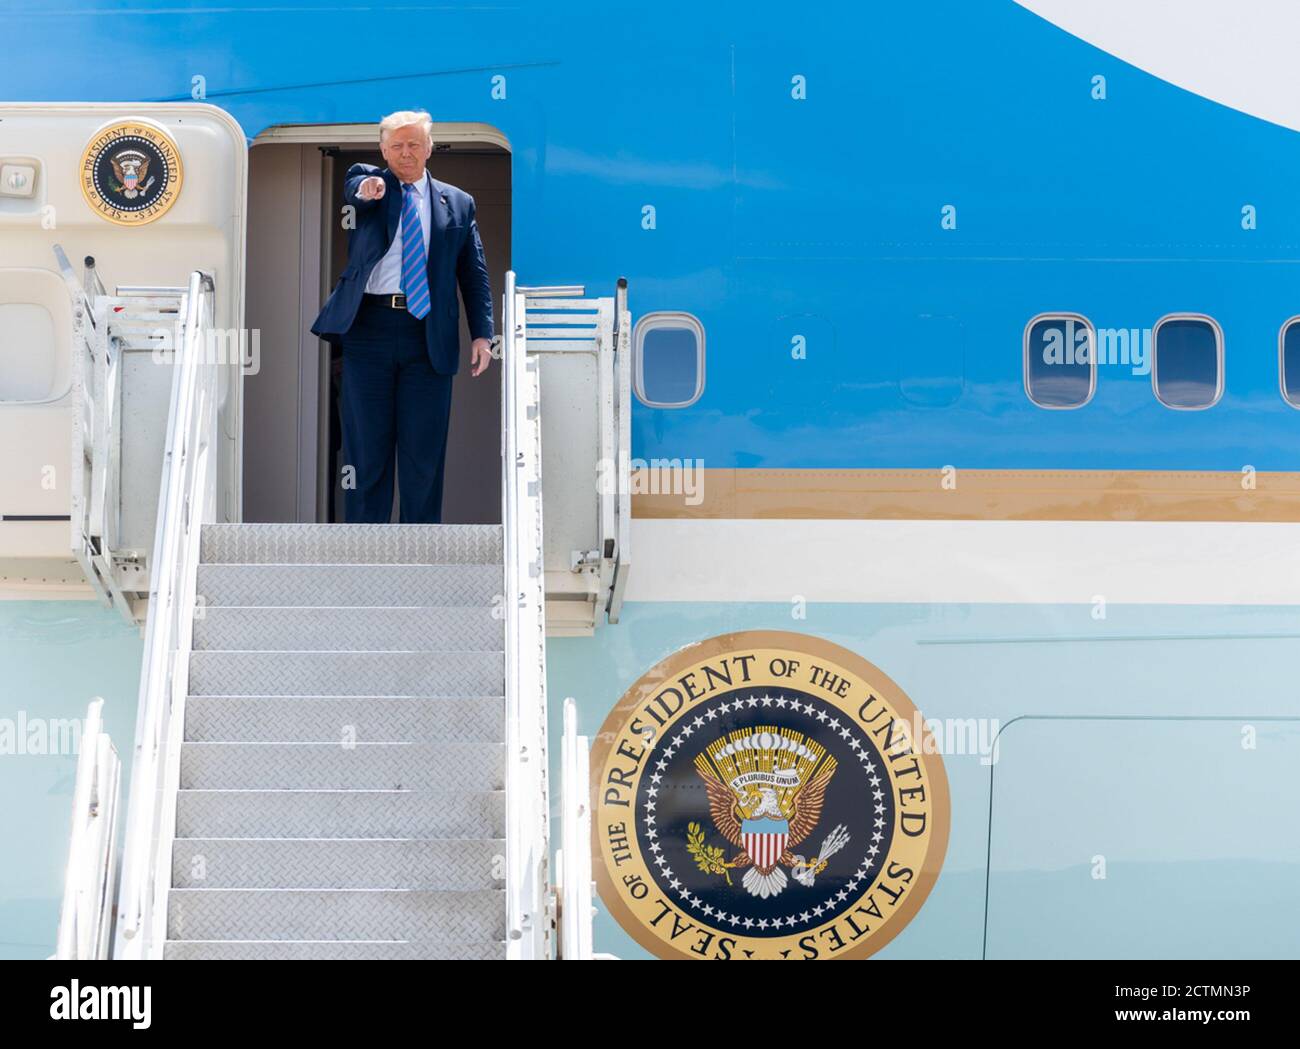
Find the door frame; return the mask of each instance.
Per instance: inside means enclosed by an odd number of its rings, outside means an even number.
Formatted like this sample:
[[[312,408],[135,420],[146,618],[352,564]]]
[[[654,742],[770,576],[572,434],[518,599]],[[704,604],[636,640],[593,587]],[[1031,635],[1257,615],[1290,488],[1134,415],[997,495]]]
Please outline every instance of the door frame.
[[[315,153],[303,152],[320,159],[318,164],[302,165],[300,190],[301,212],[299,255],[301,262],[298,319],[298,375],[297,456],[294,505],[296,520],[309,523],[329,520],[329,502],[333,479],[329,474],[330,404],[330,345],[311,333],[310,327],[331,289],[328,261],[338,229],[327,212],[337,174],[334,151],[366,147],[378,149],[379,122],[275,125],[262,130],[251,142],[249,148],[273,144],[316,147]],[[464,150],[493,147],[511,155],[511,143],[501,130],[481,122],[434,122],[432,127],[435,153],[441,149]]]

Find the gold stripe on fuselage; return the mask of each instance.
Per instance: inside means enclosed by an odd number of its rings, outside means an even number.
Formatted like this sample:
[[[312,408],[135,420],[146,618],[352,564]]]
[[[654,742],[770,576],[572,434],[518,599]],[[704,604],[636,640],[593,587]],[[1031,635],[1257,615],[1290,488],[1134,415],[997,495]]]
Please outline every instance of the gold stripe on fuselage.
[[[1243,521],[1300,522],[1300,472],[993,470],[933,469],[929,470],[713,468],[697,470],[683,482],[680,470],[643,468],[633,471],[632,517],[644,519],[805,519]]]

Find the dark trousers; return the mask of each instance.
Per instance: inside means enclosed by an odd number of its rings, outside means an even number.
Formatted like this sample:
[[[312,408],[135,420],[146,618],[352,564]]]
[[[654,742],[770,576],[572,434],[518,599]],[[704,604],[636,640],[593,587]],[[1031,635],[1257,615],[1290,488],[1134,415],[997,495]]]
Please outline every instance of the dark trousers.
[[[342,381],[339,404],[344,446],[340,465],[348,523],[387,523],[391,520],[395,465],[400,492],[399,509],[402,523],[437,523],[441,522],[443,481],[453,376],[435,373],[427,355],[423,322],[404,310],[393,309],[363,300],[351,329],[342,336]]]

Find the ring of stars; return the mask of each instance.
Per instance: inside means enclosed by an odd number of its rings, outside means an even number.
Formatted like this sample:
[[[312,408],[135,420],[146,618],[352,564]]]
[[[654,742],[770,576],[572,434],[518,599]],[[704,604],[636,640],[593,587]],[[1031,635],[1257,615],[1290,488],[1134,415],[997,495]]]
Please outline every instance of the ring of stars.
[[[824,914],[834,913],[868,877],[880,858],[885,828],[882,780],[869,749],[841,719],[841,713],[822,704],[780,694],[764,694],[712,702],[693,717],[678,722],[671,731],[672,739],[660,752],[649,778],[649,786],[644,793],[643,834],[648,841],[647,848],[662,883],[697,912],[718,925],[746,931],[793,930],[819,925]],[[801,711],[841,737],[858,759],[872,789],[873,814],[868,849],[845,886],[814,907],[772,919],[755,919],[731,913],[707,903],[689,890],[675,874],[658,840],[655,811],[661,782],[669,761],[693,735],[725,713],[765,707]]]

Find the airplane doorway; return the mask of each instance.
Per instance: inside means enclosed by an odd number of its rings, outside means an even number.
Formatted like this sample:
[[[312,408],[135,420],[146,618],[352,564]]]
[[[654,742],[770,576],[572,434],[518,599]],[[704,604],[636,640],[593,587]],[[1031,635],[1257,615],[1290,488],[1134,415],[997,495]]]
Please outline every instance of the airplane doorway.
[[[260,333],[259,370],[245,378],[244,520],[252,522],[317,521],[345,521],[338,459],[341,442],[338,408],[341,350],[313,336],[309,326],[347,262],[347,235],[340,222],[343,177],[352,162],[384,164],[377,145],[378,125],[342,125],[326,128],[305,126],[268,129],[250,149],[247,325]],[[461,309],[460,369],[454,380],[444,488],[444,523],[500,523],[500,362],[494,361],[482,376],[470,378],[468,329]],[[510,260],[511,163],[504,137],[485,125],[434,124],[435,148],[427,166],[434,177],[463,189],[475,198],[477,219],[491,279],[496,331],[500,333],[500,301]]]

